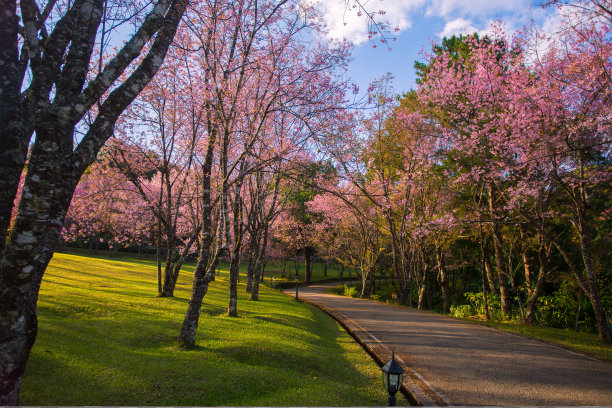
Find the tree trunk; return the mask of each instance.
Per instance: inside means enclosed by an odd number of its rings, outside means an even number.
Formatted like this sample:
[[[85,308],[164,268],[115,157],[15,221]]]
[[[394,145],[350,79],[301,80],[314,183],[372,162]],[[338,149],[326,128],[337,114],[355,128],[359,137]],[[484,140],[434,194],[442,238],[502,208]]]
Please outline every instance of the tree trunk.
[[[235,246],[232,252],[229,274],[229,299],[228,310],[227,314],[231,317],[238,317],[237,308],[238,297],[237,290],[238,278],[239,274],[240,254],[240,250],[238,246]]]
[[[207,269],[206,265],[209,257],[208,251],[203,244],[202,248],[205,253],[200,255],[194,274],[193,285],[187,312],[178,337],[178,342],[181,347],[190,348],[195,347],[196,336],[200,313],[203,299],[206,294],[218,262],[219,257],[218,253],[214,255],[214,259],[211,265]]]
[[[254,301],[259,300],[259,287],[262,280],[263,269],[264,261],[266,254],[266,249],[268,237],[268,227],[265,225],[264,229],[260,247],[258,251],[257,258],[255,263],[253,279],[253,290],[252,288],[250,299]]]
[[[241,225],[242,217],[242,204],[241,191],[243,180],[243,175],[245,168],[245,160],[241,161],[239,176],[236,183],[235,196],[234,202],[232,207],[233,219],[232,227],[234,238],[234,245],[231,255],[229,273],[229,289],[228,316],[233,317],[238,317],[237,308],[238,297],[237,288],[239,274],[240,254],[243,230]]]
[[[305,266],[305,281],[308,283],[312,282],[311,281],[311,277],[312,273],[311,268],[311,262],[312,248],[307,246],[304,248]]]
[[[253,289],[253,284],[255,263],[257,258],[257,235],[256,226],[251,222],[251,232],[249,238],[249,244],[247,252],[248,261],[247,263],[246,286],[246,292],[251,293]]]
[[[162,277],[162,264],[161,241],[161,220],[158,219],[157,230],[156,250],[157,268],[158,296],[162,296],[163,291],[162,282],[163,282]]]
[[[535,287],[532,289],[527,302],[527,309],[526,322],[530,324],[535,323],[536,304],[546,277],[548,268],[547,265],[547,258],[545,246],[542,235],[538,236],[540,243],[538,250],[539,272]]]
[[[445,266],[441,246],[436,244],[436,257],[438,269],[438,281],[441,287],[443,300],[443,309],[444,313],[448,313],[450,310],[450,302],[449,285],[447,277],[447,272]]]
[[[533,292],[532,285],[532,274],[528,257],[528,248],[525,227],[523,224],[520,224],[521,250],[521,254],[523,262],[524,268],[525,279],[528,295],[530,298]]]
[[[586,274],[588,286],[590,294],[590,298],[594,311],[600,339],[608,342],[612,342],[612,332],[605,315],[599,294],[599,290],[593,265],[591,249],[592,233],[584,210],[579,212],[578,217],[578,224],[580,243],[580,247]]]
[[[211,195],[211,176],[217,132],[216,128],[209,119],[209,137],[207,147],[206,155],[202,169],[202,218],[201,220],[202,230],[200,238],[200,251],[194,274],[191,294],[187,312],[182,325],[178,338],[178,342],[180,346],[188,348],[195,348],[196,335],[203,297],[206,295],[209,284],[213,278],[219,259],[221,249],[218,250],[216,254],[212,255],[211,250],[213,241]]]
[[[259,300],[259,288],[261,280],[260,278],[261,270],[261,265],[259,261],[258,260],[255,264],[253,272],[253,283],[252,290],[250,294],[250,300],[257,301]]]
[[[164,282],[161,297],[172,297],[174,290],[173,274],[174,270],[175,250],[175,238],[173,231],[168,230],[167,233],[168,240],[167,241],[167,247],[165,263],[164,272]]]
[[[197,228],[193,236],[192,236],[183,250],[179,258],[176,262],[174,266],[174,270],[172,276],[172,281],[169,287],[169,296],[172,297],[175,289],[182,266],[192,247],[194,243],[197,239],[199,235],[201,228]]]
[[[509,290],[503,255],[503,240],[499,225],[496,219],[496,212],[494,206],[493,190],[489,187],[489,195],[488,195],[490,215],[492,219],[491,227],[493,238],[495,260],[499,283],[501,301],[502,317],[505,318],[509,317],[511,310],[510,292]]]
[[[70,172],[56,166],[62,153],[57,143],[40,141],[34,146],[35,152],[29,164],[28,176],[23,187],[23,195],[28,198],[21,200],[16,220],[6,245],[0,271],[0,405],[16,405],[28,356],[37,334],[37,322],[36,307],[40,285],[47,266],[53,255],[54,249],[58,242],[63,223],[72,195],[80,176],[76,171]],[[50,138],[42,130],[39,135],[41,139]]]
[[[362,286],[362,290],[360,296],[360,298],[365,299],[369,299],[371,295],[370,278],[371,269],[366,267],[366,271],[362,266],[361,282]]]

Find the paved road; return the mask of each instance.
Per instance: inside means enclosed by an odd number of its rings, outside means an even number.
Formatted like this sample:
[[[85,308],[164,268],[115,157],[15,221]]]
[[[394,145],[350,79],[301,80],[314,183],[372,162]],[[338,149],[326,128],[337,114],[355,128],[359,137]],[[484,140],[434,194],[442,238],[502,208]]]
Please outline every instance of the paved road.
[[[390,359],[390,350],[394,350],[407,371],[404,382],[423,405],[589,405],[612,406],[612,364],[584,356],[540,342],[434,314],[392,305],[325,294],[322,290],[335,284],[323,284],[300,288],[299,297],[322,308],[339,319],[373,352],[383,361]]]

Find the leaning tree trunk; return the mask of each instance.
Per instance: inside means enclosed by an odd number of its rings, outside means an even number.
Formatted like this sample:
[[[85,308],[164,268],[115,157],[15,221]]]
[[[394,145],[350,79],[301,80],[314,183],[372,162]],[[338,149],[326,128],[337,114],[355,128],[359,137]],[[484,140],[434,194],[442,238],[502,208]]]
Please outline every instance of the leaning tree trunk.
[[[202,166],[202,218],[201,220],[202,230],[200,238],[200,251],[193,278],[192,289],[188,308],[178,338],[178,342],[180,346],[188,348],[195,347],[196,336],[200,313],[203,299],[207,292],[209,284],[213,280],[220,254],[221,248],[214,254],[211,253],[213,239],[212,222],[211,177],[215,144],[218,133],[215,125],[209,125],[209,136],[204,164]]]
[[[26,40],[34,49],[28,49],[33,76],[28,99],[20,102],[21,106],[36,106],[36,111],[32,115],[13,118],[19,121],[32,121],[36,134],[16,220],[2,258],[0,268],[0,405],[16,405],[29,352],[36,338],[37,328],[36,306],[42,277],[57,245],[63,222],[76,186],[85,169],[94,161],[99,151],[111,135],[118,117],[148,83],[160,67],[187,5],[186,1],[174,0],[170,2],[159,2],[147,16],[140,28],[96,79],[86,84],[97,29],[102,18],[102,2],[71,2],[72,7],[61,18],[45,41],[38,41],[37,8],[34,3],[24,2],[20,5],[32,30],[26,30],[30,41]],[[17,2],[3,2],[0,30],[0,65],[4,75],[18,63],[13,52],[18,45],[16,35],[19,22],[15,13]],[[83,117],[108,91],[108,95],[98,107],[97,115],[76,147],[74,145],[74,129]],[[0,114],[0,125],[5,126],[5,104],[14,94],[6,96],[5,90],[21,88],[22,82],[15,84],[0,83],[0,98],[3,110]],[[143,55],[143,46],[149,43],[146,56],[138,62],[136,69],[114,89],[110,88],[132,62]],[[5,239],[5,222],[0,221],[0,241]],[[2,145],[0,152],[7,152]]]
[[[37,322],[36,307],[39,290],[43,275],[57,245],[65,216],[69,206],[74,189],[80,177],[80,173],[56,168],[56,164],[61,156],[61,150],[57,143],[46,143],[38,141],[28,169],[28,175],[23,190],[24,197],[29,197],[21,201],[17,217],[7,244],[0,272],[0,405],[16,405],[28,356],[37,334]],[[46,135],[41,131],[39,135],[40,139],[44,139]]]

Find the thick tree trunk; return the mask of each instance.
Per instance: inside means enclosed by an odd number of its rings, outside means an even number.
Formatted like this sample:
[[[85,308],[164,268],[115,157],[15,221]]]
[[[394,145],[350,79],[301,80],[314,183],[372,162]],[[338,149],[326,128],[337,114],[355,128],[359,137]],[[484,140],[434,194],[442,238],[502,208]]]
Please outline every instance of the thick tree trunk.
[[[40,138],[35,147],[35,151],[29,165],[28,174],[23,190],[24,199],[20,202],[18,214],[6,247],[0,270],[0,405],[14,405],[18,403],[19,391],[30,350],[36,338],[37,330],[36,304],[43,275],[57,245],[65,216],[69,206],[74,189],[80,177],[80,172],[70,172],[57,166],[62,149],[55,141],[46,142],[42,141],[50,136],[41,130],[39,134]]]
[[[96,32],[102,17],[102,2],[74,1],[45,41],[37,42],[38,32],[30,37],[31,45],[38,48],[29,50],[33,76],[28,100],[15,101],[15,89],[19,93],[24,82],[14,77],[15,64],[20,64],[14,53],[18,45],[15,35],[19,22],[15,15],[16,1],[3,3],[0,30],[0,77],[13,76],[14,82],[0,81],[0,125],[4,132],[7,120],[18,128],[31,119],[36,130],[36,140],[31,150],[30,161],[17,217],[8,242],[5,247],[0,267],[0,405],[14,405],[18,403],[18,394],[30,349],[34,342],[37,330],[36,307],[40,285],[46,268],[53,254],[73,192],[83,172],[95,159],[100,149],[111,135],[117,118],[147,84],[160,67],[187,5],[187,1],[178,0],[171,2],[160,2],[145,19],[146,28],[137,31],[98,78],[86,84]],[[97,115],[78,145],[74,146],[74,127],[119,77],[134,60],[143,54],[143,47],[154,36],[154,40],[147,53],[129,77],[111,91],[98,108]],[[12,149],[13,153],[25,154],[25,150],[18,151],[20,142],[26,147],[30,134],[22,128],[16,137],[22,140],[7,150],[3,132],[0,154],[1,166],[6,166],[5,153]],[[21,3],[21,8],[30,25],[37,25],[33,20],[37,10],[29,3]],[[5,203],[14,190],[10,185],[0,198],[2,211],[9,211],[12,206]],[[15,103],[15,107],[36,106],[36,112],[17,112],[6,108],[8,103]],[[6,217],[4,212],[0,214],[0,238],[4,245]],[[14,169],[11,174],[0,174],[3,178],[19,173],[17,164],[7,164]]]
[[[4,257],[5,245],[13,207],[13,203],[17,192],[21,174],[24,167],[29,142],[33,131],[30,123],[25,122],[32,119],[22,111],[22,105],[21,86],[25,69],[19,58],[18,32],[19,22],[16,12],[18,2],[14,0],[5,0],[0,7],[0,56],[0,120],[0,261]]]

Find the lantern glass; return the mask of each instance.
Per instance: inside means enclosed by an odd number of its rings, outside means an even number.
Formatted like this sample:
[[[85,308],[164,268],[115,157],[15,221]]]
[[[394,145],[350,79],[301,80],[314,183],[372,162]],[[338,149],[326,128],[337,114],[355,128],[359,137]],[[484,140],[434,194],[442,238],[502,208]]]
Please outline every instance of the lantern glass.
[[[401,379],[402,375],[400,374],[395,374],[391,373],[387,376],[389,377],[388,391],[392,394],[394,394],[398,392],[401,385]]]

